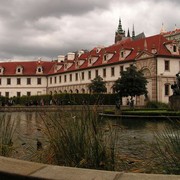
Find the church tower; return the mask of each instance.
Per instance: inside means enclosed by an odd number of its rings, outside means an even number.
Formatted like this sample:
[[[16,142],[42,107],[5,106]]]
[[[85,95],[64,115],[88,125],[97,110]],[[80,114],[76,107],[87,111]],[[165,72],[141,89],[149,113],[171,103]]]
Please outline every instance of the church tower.
[[[117,42],[122,40],[125,36],[125,32],[122,28],[121,19],[119,19],[119,23],[117,31],[115,33],[115,43],[117,43]]]

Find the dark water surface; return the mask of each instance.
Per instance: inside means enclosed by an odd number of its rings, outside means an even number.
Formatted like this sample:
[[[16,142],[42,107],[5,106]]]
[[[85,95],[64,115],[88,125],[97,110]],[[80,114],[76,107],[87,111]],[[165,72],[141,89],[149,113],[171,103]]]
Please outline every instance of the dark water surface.
[[[123,157],[127,157],[139,159],[144,159],[148,157],[151,151],[149,146],[154,140],[154,135],[163,131],[166,126],[172,126],[171,120],[166,119],[162,120],[148,119],[120,119],[122,118],[116,119],[108,119],[106,118],[102,124],[106,127],[106,124],[110,124],[116,129],[117,137],[117,147],[119,152]],[[13,141],[15,148],[15,152],[14,150],[13,157],[23,159],[28,159],[28,155],[37,150],[37,140],[41,141],[44,148],[47,144],[47,138],[44,133],[45,129],[44,124],[38,112],[9,112],[7,113],[1,113],[0,117],[1,116],[5,116],[5,119],[8,119],[12,121],[15,121],[16,127],[15,133],[15,137]],[[72,117],[72,113],[69,113],[69,116]],[[175,131],[179,129],[174,128]]]

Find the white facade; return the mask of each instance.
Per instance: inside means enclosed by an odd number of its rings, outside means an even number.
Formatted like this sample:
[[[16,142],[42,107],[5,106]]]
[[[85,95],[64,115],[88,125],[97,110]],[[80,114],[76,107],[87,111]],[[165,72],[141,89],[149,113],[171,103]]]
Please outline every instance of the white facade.
[[[1,96],[6,96],[10,97],[17,96],[22,96],[39,95],[46,94],[47,88],[47,78],[43,76],[34,76],[36,77],[30,76],[21,77],[23,76],[9,76],[7,77],[0,77],[1,81],[0,90]]]

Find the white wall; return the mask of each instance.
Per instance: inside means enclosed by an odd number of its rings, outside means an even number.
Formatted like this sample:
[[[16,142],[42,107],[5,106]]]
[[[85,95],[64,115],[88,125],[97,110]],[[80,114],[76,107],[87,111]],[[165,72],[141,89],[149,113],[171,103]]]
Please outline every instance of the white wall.
[[[20,92],[21,94],[21,96],[26,95],[27,95],[27,92],[31,92],[31,95],[44,94],[46,94],[47,82],[47,81],[46,77],[40,76],[29,76],[25,77],[17,76],[15,77],[1,77],[1,81],[0,90],[2,96],[5,96],[5,92],[9,92],[9,97],[17,96],[17,92]],[[11,84],[9,85],[7,85],[7,78],[10,78],[11,80]],[[27,85],[27,78],[31,78],[31,84]],[[18,85],[17,82],[17,78],[21,78],[21,84]],[[41,84],[37,84],[37,78],[41,78]]]

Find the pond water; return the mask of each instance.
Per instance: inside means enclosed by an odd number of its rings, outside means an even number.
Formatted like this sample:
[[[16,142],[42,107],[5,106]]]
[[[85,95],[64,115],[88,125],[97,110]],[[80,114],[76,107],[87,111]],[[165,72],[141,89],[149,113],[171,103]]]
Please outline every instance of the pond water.
[[[154,141],[154,135],[163,131],[166,126],[171,126],[171,122],[167,119],[161,120],[135,119],[108,119],[104,119],[104,124],[111,123],[115,128],[116,126],[116,131],[118,139],[117,145],[119,153],[124,157],[134,158],[140,160],[145,159],[148,157],[151,150],[149,144]],[[10,112],[12,113],[6,112],[8,113],[1,113],[1,117],[5,117],[6,120],[14,121],[16,125],[15,136],[13,141],[15,148],[15,152],[13,153],[13,157],[21,159],[28,159],[28,152],[32,152],[37,150],[37,140],[41,141],[43,146],[46,146],[47,142],[47,138],[44,134],[44,124],[38,112]],[[174,128],[175,131],[179,129]]]

